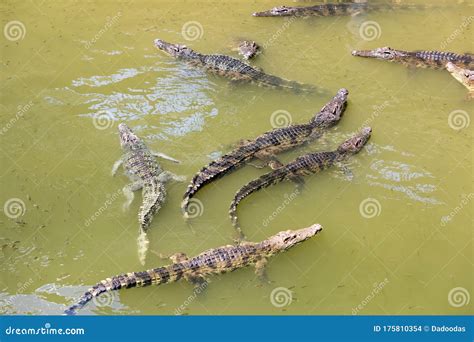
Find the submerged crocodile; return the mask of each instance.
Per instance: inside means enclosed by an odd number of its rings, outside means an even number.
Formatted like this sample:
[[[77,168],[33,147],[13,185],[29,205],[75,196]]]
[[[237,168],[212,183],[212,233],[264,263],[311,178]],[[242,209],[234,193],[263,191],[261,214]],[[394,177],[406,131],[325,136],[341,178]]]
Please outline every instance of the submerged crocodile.
[[[254,57],[261,52],[260,46],[254,41],[244,40],[242,40],[237,43],[237,47],[236,49],[240,55],[242,55],[244,59],[248,60]]]
[[[244,140],[232,151],[215,160],[200,170],[192,179],[183,197],[182,207],[184,215],[187,216],[187,211],[190,200],[198,191],[202,187],[206,184],[242,166],[247,162],[254,158],[258,158],[274,169],[283,166],[276,158],[275,154],[303,144],[321,136],[324,130],[337,124],[342,116],[347,103],[348,89],[341,88],[338,92],[310,121],[309,123],[290,126],[269,131],[252,140]]]
[[[455,65],[463,68],[474,69],[474,55],[470,53],[458,54],[452,52],[432,51],[410,51],[396,50],[389,47],[383,47],[381,48],[377,48],[373,50],[356,50],[352,51],[352,55],[362,57],[375,58],[389,61],[402,63],[403,65],[411,67],[416,67],[440,69],[444,69],[446,67],[446,63],[451,62]]]
[[[459,67],[455,65],[451,62],[447,62],[446,67],[447,71],[458,81],[465,86],[468,90],[468,98],[474,98],[474,70],[470,70]]]
[[[165,52],[171,56],[184,61],[193,66],[202,68],[211,73],[225,77],[235,82],[254,83],[259,85],[283,89],[287,89],[295,91],[327,93],[326,91],[311,85],[307,85],[296,82],[283,79],[279,77],[267,74],[262,71],[247,64],[235,58],[226,55],[216,54],[207,55],[199,53],[183,45],[168,43],[157,38],[154,43],[157,48]]]
[[[115,175],[119,167],[122,165],[126,174],[132,182],[123,188],[123,192],[127,199],[123,209],[128,209],[134,198],[134,191],[142,189],[143,202],[139,210],[138,216],[140,227],[140,234],[138,239],[140,263],[144,264],[148,241],[146,236],[146,232],[156,212],[160,209],[166,198],[166,189],[165,185],[169,180],[184,181],[185,178],[163,170],[154,157],[160,157],[178,163],[180,162],[164,154],[150,151],[143,141],[143,140],[136,136],[133,132],[124,122],[118,126],[121,146],[124,153],[122,157],[114,164],[111,175]]]
[[[103,293],[124,288],[141,287],[152,285],[160,285],[177,281],[183,278],[194,284],[201,284],[207,281],[207,276],[230,272],[251,265],[255,265],[257,275],[264,276],[265,266],[269,257],[289,249],[297,244],[314,236],[323,229],[320,224],[315,224],[309,227],[297,230],[291,230],[283,231],[259,243],[245,242],[236,246],[229,245],[209,250],[189,259],[182,253],[178,253],[170,257],[173,264],[140,272],[134,272],[117,275],[101,281],[87,291],[77,302],[66,310],[65,314],[72,315],[94,298]]]
[[[239,225],[236,211],[239,203],[245,198],[256,191],[276,184],[289,179],[299,178],[306,175],[317,173],[359,152],[367,142],[371,135],[371,127],[364,127],[361,131],[341,144],[335,151],[311,153],[299,157],[285,166],[263,175],[244,186],[237,192],[230,206],[229,213],[232,223],[239,233],[242,238],[243,236]]]
[[[311,6],[300,7],[284,6],[275,7],[266,11],[256,12],[251,15],[258,17],[306,17],[311,16],[326,17],[350,15],[355,15],[369,11],[385,10],[406,9],[418,9],[433,8],[429,5],[408,5],[390,4],[358,3],[330,3]]]

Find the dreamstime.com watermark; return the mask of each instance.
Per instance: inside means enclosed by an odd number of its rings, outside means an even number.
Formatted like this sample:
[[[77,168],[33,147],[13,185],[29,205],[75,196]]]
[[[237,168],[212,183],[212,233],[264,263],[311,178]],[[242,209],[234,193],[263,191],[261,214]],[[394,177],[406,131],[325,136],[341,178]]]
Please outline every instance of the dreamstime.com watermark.
[[[86,49],[90,49],[93,45],[97,43],[105,33],[118,23],[119,20],[122,15],[122,14],[119,10],[115,16],[106,18],[106,22],[102,28],[94,35],[91,40],[85,42],[84,45]]]
[[[15,20],[9,22],[4,26],[4,30],[3,32],[6,39],[10,41],[16,41],[24,39],[26,34],[26,28],[24,24],[20,21]]]
[[[371,292],[363,299],[361,303],[360,303],[354,308],[352,308],[352,315],[356,315],[368,305],[390,281],[386,278],[381,282],[377,282],[373,284],[373,288]]]
[[[199,199],[193,198],[189,200],[189,203],[187,207],[187,212],[186,217],[189,218],[196,218],[203,215],[204,211],[204,205]]]
[[[280,109],[273,112],[270,117],[270,123],[273,128],[284,128],[289,126],[292,122],[292,114],[285,110]]]
[[[192,294],[188,296],[186,300],[179,306],[175,309],[174,314],[177,315],[182,315],[183,311],[196,299],[198,295],[204,291],[208,286],[210,282],[211,281],[203,281],[202,283],[195,287]]]
[[[50,323],[44,323],[44,327],[34,328],[20,328],[9,326],[4,331],[6,335],[85,335],[85,328],[52,328]]]
[[[474,21],[474,16],[471,15],[471,16],[464,18],[459,27],[454,30],[440,45],[441,49],[444,49],[460,35],[464,32],[469,25]]]
[[[368,41],[372,41],[381,37],[382,31],[381,26],[375,21],[365,21],[360,25],[359,30],[359,35],[363,40]]]
[[[373,218],[380,215],[382,210],[381,204],[380,203],[377,199],[371,198],[370,197],[365,199],[360,203],[359,207],[359,211],[362,217],[369,219]]]
[[[181,34],[184,39],[188,41],[194,41],[202,38],[204,34],[204,29],[201,23],[197,21],[189,21],[184,24],[183,25],[181,29]]]
[[[26,282],[17,284],[17,289],[16,294],[9,297],[1,302],[2,306],[12,306],[15,300],[20,296],[26,292],[26,291],[33,283],[34,282],[32,278],[29,278]]]
[[[271,221],[272,221],[287,207],[300,193],[299,189],[295,189],[295,191],[289,194],[287,193],[286,192],[284,196],[285,198],[283,201],[268,217],[263,220],[262,225],[266,228]]]
[[[24,116],[31,108],[33,106],[33,102],[29,101],[28,103],[24,105],[20,105],[17,107],[17,111],[14,117],[9,120],[0,130],[0,136],[4,135],[6,133],[16,124],[18,120]]]
[[[448,116],[448,125],[454,130],[460,130],[466,128],[470,125],[470,117],[468,113],[466,111],[462,110],[453,110]]]
[[[263,44],[263,49],[265,49],[274,44],[277,39],[287,30],[296,19],[296,17],[292,17],[290,18],[285,18],[284,22],[280,28],[266,41]]]
[[[466,195],[464,194],[461,196],[463,197],[459,204],[454,208],[451,211],[448,215],[442,217],[440,221],[442,222],[440,224],[443,228],[449,222],[462,210],[474,199],[474,193],[470,193]]]
[[[90,217],[85,220],[84,224],[87,228],[88,227],[101,215],[119,198],[122,193],[122,190],[117,190],[117,191],[111,194],[107,194],[107,198],[101,207],[98,208]]]

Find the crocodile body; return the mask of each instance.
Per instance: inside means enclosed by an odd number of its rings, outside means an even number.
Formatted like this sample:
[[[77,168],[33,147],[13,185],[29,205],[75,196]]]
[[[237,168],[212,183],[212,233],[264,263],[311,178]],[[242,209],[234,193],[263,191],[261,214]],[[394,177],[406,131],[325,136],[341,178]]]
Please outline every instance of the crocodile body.
[[[458,81],[465,86],[468,90],[468,98],[474,98],[474,70],[470,70],[459,67],[455,65],[451,62],[447,62],[446,67],[447,71]]]
[[[267,173],[243,186],[236,194],[230,206],[229,213],[232,223],[242,237],[238,221],[237,212],[237,206],[242,200],[251,194],[259,190],[276,184],[288,179],[292,179],[311,174],[317,173],[328,168],[334,164],[343,160],[350,156],[359,152],[369,139],[371,134],[371,127],[365,127],[358,133],[341,144],[336,151],[312,153],[301,156],[284,166],[271,172]]]
[[[259,243],[246,242],[236,246],[229,245],[208,250],[192,258],[188,258],[182,253],[175,254],[171,258],[173,262],[171,265],[152,269],[146,271],[121,274],[101,281],[91,288],[79,299],[77,303],[68,308],[65,313],[71,316],[95,297],[103,293],[124,288],[141,287],[152,285],[160,285],[177,281],[183,278],[195,284],[206,282],[207,276],[230,272],[251,265],[255,265],[257,275],[264,276],[264,267],[268,258],[274,255],[287,250],[295,245],[316,235],[322,228],[318,223],[304,229],[283,231]]]
[[[410,51],[396,50],[389,47],[383,47],[372,50],[356,50],[352,51],[352,55],[361,57],[374,58],[393,62],[397,62],[410,67],[432,68],[437,69],[444,69],[449,61],[460,68],[474,69],[474,55],[470,53],[458,54],[452,52],[430,51]]]
[[[213,74],[217,74],[236,82],[249,83],[254,83],[258,85],[276,88],[286,89],[298,92],[314,92],[325,93],[327,92],[312,85],[307,85],[292,81],[286,80],[276,76],[270,75],[243,62],[238,59],[226,55],[216,54],[207,55],[199,53],[183,45],[168,43],[157,38],[154,43],[157,48],[178,59],[186,62],[190,65],[201,68]]]
[[[364,12],[382,10],[409,9],[421,9],[430,8],[433,6],[408,5],[386,4],[373,4],[365,2],[367,3],[332,3],[301,7],[287,6],[279,6],[266,11],[258,12],[253,13],[253,16],[260,17],[306,17],[310,16],[325,17],[356,15]]]
[[[275,158],[275,154],[285,151],[317,138],[323,134],[324,130],[337,124],[342,116],[347,103],[348,92],[347,89],[342,88],[312,119],[309,123],[305,124],[294,125],[269,131],[252,140],[244,140],[239,146],[229,153],[219,158],[200,170],[193,178],[186,191],[183,198],[182,207],[184,214],[187,215],[187,210],[190,200],[198,191],[202,187],[206,184],[235,170],[254,158],[258,158],[266,163],[274,169],[283,165]]]
[[[119,167],[122,165],[126,174],[132,182],[123,188],[123,192],[127,199],[123,209],[127,209],[132,202],[134,197],[133,192],[142,189],[143,202],[139,210],[138,217],[140,227],[139,248],[139,254],[140,260],[143,265],[148,242],[146,238],[146,232],[151,223],[154,216],[162,206],[166,198],[166,189],[165,184],[171,180],[183,181],[184,179],[167,171],[164,171],[156,160],[156,157],[161,157],[178,163],[178,161],[161,153],[154,153],[150,151],[143,141],[137,136],[133,132],[126,124],[122,123],[118,126],[123,156],[114,165],[112,174],[115,174]]]

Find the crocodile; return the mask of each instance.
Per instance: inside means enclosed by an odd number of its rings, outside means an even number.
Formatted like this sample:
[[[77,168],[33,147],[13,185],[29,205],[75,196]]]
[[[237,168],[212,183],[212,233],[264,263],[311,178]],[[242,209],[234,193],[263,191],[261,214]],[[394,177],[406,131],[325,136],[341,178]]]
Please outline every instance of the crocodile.
[[[242,166],[254,158],[260,159],[273,169],[283,166],[276,158],[275,154],[285,151],[310,141],[318,138],[323,134],[324,130],[337,124],[341,118],[347,104],[348,90],[342,87],[338,92],[308,123],[302,124],[291,125],[287,127],[279,128],[268,131],[256,138],[251,140],[244,140],[232,151],[213,161],[208,165],[201,169],[192,179],[183,197],[182,207],[185,217],[187,217],[187,211],[190,200],[198,191],[200,188],[214,180]]]
[[[460,54],[451,52],[433,51],[406,51],[393,49],[389,47],[383,47],[372,50],[356,50],[352,51],[352,55],[362,57],[375,58],[389,61],[402,63],[404,65],[410,67],[415,67],[439,69],[443,69],[446,67],[446,63],[451,62],[455,65],[463,68],[474,69],[474,55],[470,53]]]
[[[237,46],[235,50],[237,50],[239,54],[243,56],[244,59],[248,60],[254,57],[260,53],[261,49],[259,45],[254,41],[244,40],[240,40],[237,44]]]
[[[237,214],[237,206],[242,200],[251,194],[259,190],[276,184],[288,179],[299,178],[306,175],[317,173],[359,152],[370,138],[372,131],[370,127],[364,127],[361,131],[342,143],[335,151],[311,153],[298,157],[293,161],[282,167],[265,174],[242,187],[235,195],[233,200],[230,206],[229,213],[232,223],[237,230],[241,238],[244,238],[239,225]]]
[[[317,87],[283,79],[279,77],[267,74],[261,70],[253,67],[246,63],[240,60],[230,56],[219,54],[212,54],[208,55],[197,52],[184,45],[176,44],[172,44],[159,39],[155,39],[154,43],[157,48],[163,51],[176,59],[184,61],[193,66],[202,68],[210,73],[219,75],[229,79],[234,82],[241,83],[254,83],[258,85],[275,88],[291,90],[297,92],[314,92],[322,94],[327,94],[326,90]]]
[[[455,65],[451,62],[447,62],[446,67],[447,71],[458,81],[465,86],[468,90],[468,98],[471,98],[470,99],[474,98],[474,71],[462,68]]]
[[[183,253],[177,253],[171,256],[172,264],[144,271],[126,273],[114,276],[101,281],[84,293],[77,302],[64,311],[66,315],[73,315],[90,301],[103,293],[124,288],[141,287],[152,285],[160,285],[184,279],[195,285],[207,284],[207,276],[230,272],[247,266],[254,265],[256,274],[264,279],[265,266],[269,257],[284,251],[314,236],[323,229],[320,224],[315,224],[311,226],[296,230],[283,231],[258,243],[250,242],[244,242],[238,245],[228,245],[205,251],[195,257],[189,258]]]
[[[415,5],[383,4],[375,4],[365,2],[367,3],[330,3],[311,6],[300,6],[296,7],[292,6],[281,6],[275,7],[269,10],[258,12],[254,12],[252,15],[256,17],[305,17],[311,16],[322,17],[327,17],[351,15],[357,15],[364,12],[381,10],[410,9],[420,9],[433,8],[433,5]]]
[[[128,209],[134,198],[134,191],[142,189],[143,202],[139,210],[138,217],[140,228],[140,232],[138,240],[139,250],[139,260],[144,265],[148,242],[146,235],[147,230],[151,223],[154,216],[164,203],[166,196],[166,189],[165,184],[170,180],[181,181],[186,179],[182,176],[178,176],[168,171],[164,171],[154,157],[159,157],[179,164],[179,161],[162,153],[150,151],[142,139],[139,138],[125,123],[121,123],[118,127],[120,139],[120,143],[124,154],[114,165],[112,169],[112,175],[115,175],[119,167],[123,166],[126,175],[130,178],[131,182],[123,188],[123,192],[127,200],[124,205],[124,210]]]

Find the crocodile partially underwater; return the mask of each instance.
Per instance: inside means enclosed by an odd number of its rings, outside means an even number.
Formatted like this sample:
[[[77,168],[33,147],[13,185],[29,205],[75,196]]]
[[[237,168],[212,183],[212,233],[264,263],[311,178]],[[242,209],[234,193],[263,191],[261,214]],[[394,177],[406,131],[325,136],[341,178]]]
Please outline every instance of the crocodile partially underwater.
[[[267,74],[261,70],[253,67],[245,63],[240,60],[226,55],[218,54],[212,54],[208,55],[199,53],[191,49],[184,45],[172,44],[159,39],[155,39],[154,43],[157,48],[178,59],[184,61],[193,66],[202,68],[208,72],[222,76],[235,82],[250,83],[254,83],[258,85],[276,88],[291,90],[297,92],[315,92],[323,94],[327,94],[327,91],[312,85],[309,85],[283,79],[279,77]]]
[[[451,52],[433,51],[406,51],[393,49],[389,47],[383,47],[370,50],[356,50],[352,51],[352,55],[361,57],[374,58],[393,62],[397,62],[409,67],[415,67],[441,69],[445,68],[447,63],[450,62],[459,67],[470,69],[474,69],[474,55],[470,53],[460,54]]]
[[[399,9],[403,10],[432,8],[434,6],[428,5],[410,5],[374,3],[370,3],[366,2],[362,3],[353,3],[348,2],[344,3],[330,3],[311,6],[283,6],[275,7],[269,10],[258,12],[254,12],[252,16],[261,17],[306,17],[310,16],[327,17],[351,15],[356,15],[370,11],[393,10]]]
[[[359,152],[371,137],[371,127],[364,127],[361,131],[344,142],[334,151],[311,153],[301,156],[284,166],[271,172],[267,173],[243,186],[235,195],[233,200],[230,206],[229,213],[232,223],[237,230],[241,237],[243,237],[238,220],[237,213],[237,206],[242,200],[251,194],[261,189],[274,185],[283,181],[317,173]]]
[[[314,236],[323,229],[320,224],[315,224],[309,227],[297,230],[291,230],[283,231],[259,243],[244,242],[236,246],[228,245],[206,251],[192,258],[187,258],[185,254],[179,252],[169,258],[174,262],[170,265],[139,272],[126,273],[111,277],[101,281],[87,291],[77,302],[66,310],[64,314],[73,315],[91,300],[103,293],[124,288],[141,287],[152,285],[160,285],[177,281],[183,278],[194,284],[203,284],[208,276],[229,272],[251,265],[255,265],[257,275],[264,276],[265,266],[269,257],[284,251]]]
[[[261,53],[261,49],[259,45],[254,41],[246,40],[240,40],[236,43],[236,48],[235,46],[234,50],[238,51],[239,54],[243,56],[244,59],[248,60],[253,58],[260,53]]]
[[[468,98],[472,99],[473,97],[474,99],[474,70],[470,70],[456,66],[451,62],[447,62],[446,67],[447,71],[458,81],[465,86],[468,90]]]
[[[274,129],[263,134],[255,139],[242,141],[234,150],[213,161],[208,165],[201,169],[192,179],[183,197],[182,207],[184,215],[187,216],[187,211],[190,200],[204,185],[242,166],[254,158],[258,158],[274,169],[283,166],[276,158],[275,154],[285,151],[317,138],[322,135],[325,129],[333,126],[339,122],[346,107],[348,94],[348,89],[341,88],[338,92],[309,122],[305,124],[291,125],[287,127]]]
[[[139,210],[138,217],[140,228],[140,232],[138,240],[138,250],[140,263],[144,264],[148,242],[146,235],[147,230],[151,223],[154,216],[162,206],[166,198],[166,189],[165,185],[169,180],[184,181],[185,178],[163,170],[155,158],[160,157],[178,163],[179,161],[164,154],[150,151],[143,141],[124,123],[118,125],[120,139],[120,143],[124,154],[114,165],[112,171],[113,176],[122,164],[126,175],[130,178],[131,182],[123,188],[123,192],[127,199],[123,209],[128,209],[134,198],[134,191],[142,189],[143,202]]]

